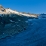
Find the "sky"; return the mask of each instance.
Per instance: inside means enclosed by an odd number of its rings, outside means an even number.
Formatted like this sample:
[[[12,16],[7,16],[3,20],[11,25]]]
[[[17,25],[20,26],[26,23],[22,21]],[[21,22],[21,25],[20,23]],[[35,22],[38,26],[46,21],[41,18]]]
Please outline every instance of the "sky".
[[[14,10],[16,10],[20,12],[24,12],[29,13],[27,12],[32,13],[38,14],[41,13],[46,13],[46,0],[0,0],[0,5],[1,5],[6,8],[10,8]]]

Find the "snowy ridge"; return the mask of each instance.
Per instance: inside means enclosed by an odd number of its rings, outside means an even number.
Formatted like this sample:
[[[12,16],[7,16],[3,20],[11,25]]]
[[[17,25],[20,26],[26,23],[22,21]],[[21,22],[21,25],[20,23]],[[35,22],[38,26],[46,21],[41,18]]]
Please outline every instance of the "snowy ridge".
[[[35,14],[32,14],[24,13],[12,10],[13,9],[8,8],[8,10],[6,7],[6,9],[1,6],[0,7],[0,14],[16,14],[26,16],[33,17],[37,17],[39,15]]]

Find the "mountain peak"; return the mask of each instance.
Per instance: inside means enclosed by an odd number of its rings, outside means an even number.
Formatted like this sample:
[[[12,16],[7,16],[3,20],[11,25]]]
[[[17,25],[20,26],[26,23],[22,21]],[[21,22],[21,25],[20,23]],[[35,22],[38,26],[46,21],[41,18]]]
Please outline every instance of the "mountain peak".
[[[35,14],[31,14],[20,12],[19,12],[15,10],[13,10],[9,8],[4,8],[1,4],[0,6],[0,14],[12,14],[10,13],[14,14],[26,16],[33,17],[37,17],[37,15]]]

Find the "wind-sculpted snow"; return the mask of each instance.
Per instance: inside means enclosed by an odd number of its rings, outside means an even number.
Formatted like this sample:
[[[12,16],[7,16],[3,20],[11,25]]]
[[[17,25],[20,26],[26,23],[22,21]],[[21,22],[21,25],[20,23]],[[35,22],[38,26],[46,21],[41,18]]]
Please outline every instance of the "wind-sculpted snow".
[[[7,37],[5,38],[0,40],[0,46],[46,46],[46,19],[33,19],[32,21],[28,21],[28,25],[25,31],[22,32],[16,35],[10,36],[12,37]]]

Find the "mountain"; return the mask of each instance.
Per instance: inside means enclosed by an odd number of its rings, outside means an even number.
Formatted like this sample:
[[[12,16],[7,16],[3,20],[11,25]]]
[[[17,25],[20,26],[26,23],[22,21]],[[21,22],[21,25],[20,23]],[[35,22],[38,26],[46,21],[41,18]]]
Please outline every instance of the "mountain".
[[[33,14],[22,12],[20,12],[12,10],[9,8],[8,9],[3,7],[0,5],[0,46],[46,46],[46,14]]]
[[[32,14],[21,12],[16,11],[9,8],[4,8],[1,4],[0,6],[0,39],[3,38],[7,36],[11,36],[20,32],[26,30],[28,23],[27,25],[27,20],[31,21],[29,20],[34,19],[36,18],[36,20],[38,15],[36,14]]]
[[[23,12],[19,12],[15,10],[13,10],[9,8],[4,8],[4,7],[0,5],[0,14],[15,14],[22,15],[26,16],[37,17],[37,14],[32,14]]]

